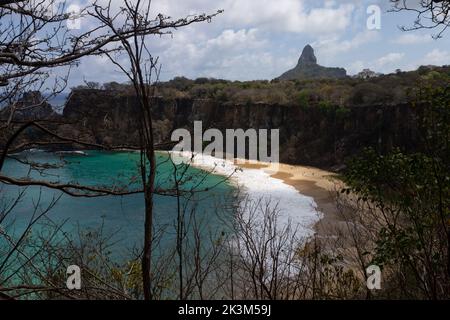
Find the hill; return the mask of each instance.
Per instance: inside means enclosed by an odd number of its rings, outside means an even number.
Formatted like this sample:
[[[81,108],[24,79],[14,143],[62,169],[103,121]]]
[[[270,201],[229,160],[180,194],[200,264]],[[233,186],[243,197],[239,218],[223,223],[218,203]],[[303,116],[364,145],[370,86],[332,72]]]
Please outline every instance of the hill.
[[[276,79],[281,80],[296,80],[319,79],[336,79],[345,78],[347,75],[346,70],[342,68],[332,68],[321,66],[317,63],[317,59],[314,53],[314,49],[310,45],[306,45],[303,50],[296,67],[284,73]]]

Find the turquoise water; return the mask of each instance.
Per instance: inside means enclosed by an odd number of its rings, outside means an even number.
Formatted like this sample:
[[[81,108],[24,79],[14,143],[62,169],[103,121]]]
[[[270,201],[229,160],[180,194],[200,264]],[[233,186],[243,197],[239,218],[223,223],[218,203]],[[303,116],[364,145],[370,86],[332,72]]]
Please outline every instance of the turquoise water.
[[[110,196],[95,198],[82,198],[67,196],[59,191],[35,186],[27,188],[25,195],[4,223],[14,234],[19,234],[27,224],[33,212],[34,204],[39,203],[41,208],[45,208],[56,197],[62,196],[47,216],[56,224],[63,224],[63,230],[75,237],[79,230],[104,228],[102,233],[112,235],[111,242],[115,243],[114,248],[117,254],[129,252],[132,247],[142,248],[144,216],[144,199],[142,193],[124,196]],[[29,166],[8,159],[2,172],[14,178],[31,177],[35,179],[57,182],[67,182],[93,186],[125,186],[132,191],[141,187],[138,168],[140,159],[139,153],[123,152],[86,151],[87,155],[69,154],[61,155],[40,151],[22,153],[16,157],[39,163],[49,163],[61,165],[61,167],[48,169],[43,172],[29,171]],[[232,212],[223,203],[233,203],[234,187],[221,176],[211,175],[197,168],[189,167],[184,175],[183,189],[187,190],[195,186],[197,190],[204,189],[209,190],[194,195],[189,201],[182,199],[182,203],[190,213],[195,208],[196,222],[204,226],[202,230],[206,234],[224,232],[223,218],[230,219]],[[155,195],[154,219],[157,229],[165,229],[161,247],[173,245],[177,213],[177,200],[173,197]],[[173,165],[166,154],[158,152],[157,159],[158,164],[156,185],[162,188],[173,188]],[[3,185],[0,190],[0,202],[6,203],[15,198],[22,188]],[[177,172],[182,172],[186,167],[178,167]],[[217,207],[221,208],[219,216],[217,213]]]

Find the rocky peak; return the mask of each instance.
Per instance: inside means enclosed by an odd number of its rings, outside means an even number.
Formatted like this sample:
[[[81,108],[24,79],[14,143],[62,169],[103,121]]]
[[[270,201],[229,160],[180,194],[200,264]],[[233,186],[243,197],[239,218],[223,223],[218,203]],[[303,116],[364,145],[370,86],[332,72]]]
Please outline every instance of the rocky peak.
[[[317,59],[314,53],[314,50],[309,44],[305,46],[299,59],[298,64],[301,65],[317,64]]]
[[[7,106],[0,110],[0,119],[8,119],[13,111],[15,121],[16,120],[42,120],[51,118],[56,117],[56,114],[51,106],[39,91],[30,91],[24,93],[15,106],[11,105]]]
[[[306,45],[303,50],[296,67],[284,73],[276,79],[281,80],[296,80],[319,79],[323,79],[327,78],[338,79],[346,77],[346,70],[342,68],[331,68],[322,66],[317,63],[317,59],[314,53],[314,49],[310,45]]]

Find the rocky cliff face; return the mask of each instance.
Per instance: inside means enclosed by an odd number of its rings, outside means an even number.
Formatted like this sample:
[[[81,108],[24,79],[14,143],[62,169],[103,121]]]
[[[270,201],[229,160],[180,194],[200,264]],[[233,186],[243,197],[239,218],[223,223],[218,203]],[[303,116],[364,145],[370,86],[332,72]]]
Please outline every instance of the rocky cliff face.
[[[283,106],[271,104],[226,105],[210,99],[155,99],[153,112],[156,142],[168,142],[173,129],[182,128],[193,129],[193,122],[199,120],[203,122],[203,130],[210,128],[217,128],[221,130],[242,128],[269,129],[280,129],[280,160],[285,163],[309,165],[335,169],[342,165],[347,157],[368,146],[372,146],[381,151],[386,151],[396,146],[411,150],[416,147],[416,130],[414,126],[412,109],[407,105],[358,107],[350,108],[343,112],[339,109],[304,108],[300,106]],[[96,142],[116,145],[131,144],[137,146],[139,141],[139,115],[135,97],[127,95],[118,96],[110,92],[97,90],[80,90],[72,94],[64,111],[63,117],[77,123],[76,128],[65,128]]]
[[[32,92],[25,93],[21,99],[13,106],[8,106],[0,110],[0,119],[5,120],[10,118],[12,112],[14,115],[14,120],[18,120],[22,121],[27,120],[36,120],[49,119],[57,117],[57,115],[52,108],[52,107],[44,98],[40,92],[36,91],[30,91]]]
[[[302,54],[299,59],[298,64],[299,65],[305,67],[311,65],[317,65],[317,58],[315,57],[314,50],[310,45],[306,45],[304,49],[303,50]]]
[[[346,77],[346,70],[342,68],[330,68],[321,66],[317,64],[317,59],[315,56],[313,48],[308,44],[303,50],[296,67],[286,72],[279,77],[278,80],[302,80],[315,79],[330,78],[335,79],[342,78]]]

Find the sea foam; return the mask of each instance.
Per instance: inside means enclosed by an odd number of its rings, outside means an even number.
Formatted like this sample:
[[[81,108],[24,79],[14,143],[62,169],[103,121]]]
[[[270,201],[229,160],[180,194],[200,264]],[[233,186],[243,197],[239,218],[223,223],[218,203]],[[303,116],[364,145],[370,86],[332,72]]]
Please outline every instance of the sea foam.
[[[172,156],[179,156],[194,166],[209,170],[214,174],[227,176],[231,176],[231,180],[238,185],[238,187],[244,191],[249,202],[258,203],[270,203],[270,207],[275,207],[278,213],[277,220],[277,228],[282,229],[289,225],[292,229],[296,229],[296,237],[306,239],[314,234],[314,226],[322,217],[322,213],[318,211],[316,203],[313,198],[301,194],[292,186],[285,183],[281,180],[273,177],[263,169],[244,168],[240,168],[231,161],[217,158],[207,155],[185,152],[171,152]],[[262,220],[264,219],[262,211],[260,216],[255,218]]]

